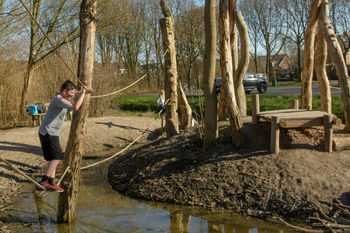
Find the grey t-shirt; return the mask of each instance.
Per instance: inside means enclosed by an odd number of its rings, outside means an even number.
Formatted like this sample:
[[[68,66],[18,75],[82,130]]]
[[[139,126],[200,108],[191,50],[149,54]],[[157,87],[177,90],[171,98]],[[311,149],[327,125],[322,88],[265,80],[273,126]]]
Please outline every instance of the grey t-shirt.
[[[60,132],[66,116],[67,110],[73,105],[69,101],[65,99],[58,93],[57,93],[52,100],[49,105],[48,110],[39,129],[39,134],[44,135],[48,133],[49,135],[58,136]]]

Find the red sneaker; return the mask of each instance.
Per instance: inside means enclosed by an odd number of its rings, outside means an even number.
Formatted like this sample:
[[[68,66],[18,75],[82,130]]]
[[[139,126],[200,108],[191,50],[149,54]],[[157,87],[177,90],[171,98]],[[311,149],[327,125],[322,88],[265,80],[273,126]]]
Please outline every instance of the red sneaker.
[[[58,186],[57,185],[54,181],[51,185],[50,183],[49,186],[52,190],[53,189],[58,192],[64,192],[64,189]]]
[[[40,185],[47,189],[51,188],[50,187],[50,185],[48,181],[48,180],[44,181],[39,182]]]

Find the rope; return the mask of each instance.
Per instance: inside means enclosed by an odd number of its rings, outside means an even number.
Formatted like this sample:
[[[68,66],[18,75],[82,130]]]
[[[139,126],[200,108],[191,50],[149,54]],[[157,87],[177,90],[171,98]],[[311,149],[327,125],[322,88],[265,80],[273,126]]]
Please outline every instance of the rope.
[[[143,79],[148,75],[146,74],[144,75],[140,78],[134,82],[127,86],[121,89],[108,94],[100,95],[96,96],[92,96],[90,97],[91,99],[94,98],[98,98],[110,96],[116,94],[125,90],[134,85]],[[149,74],[152,74],[161,64],[160,62]],[[169,51],[169,49],[167,49],[163,54],[164,57]]]
[[[128,88],[134,85],[140,81],[148,75],[146,74],[134,82],[127,86],[121,89],[111,93],[97,96],[93,96],[89,97],[92,99],[93,98],[99,98],[108,96],[113,95],[122,91],[123,91]],[[157,67],[155,69],[159,66],[157,64]],[[151,74],[153,72],[152,70]]]
[[[122,150],[111,156],[105,159],[95,163],[82,167],[81,170],[83,170],[97,165],[107,161],[119,155],[129,148],[130,147],[140,139],[148,130],[148,127],[145,131],[132,142]]]
[[[72,74],[75,79],[84,87],[86,86],[77,76],[74,72],[69,66],[58,51],[54,44],[51,41],[47,35],[37,21],[32,14],[28,8],[22,0],[19,0],[28,13],[31,17],[35,23],[39,28],[43,34],[44,36],[48,41],[56,52],[59,57],[63,62],[64,64]]]
[[[65,170],[57,184],[57,186],[59,186],[64,177],[70,168],[70,166],[67,166],[66,170]]]
[[[23,176],[29,181],[35,185],[40,189],[42,190],[46,190],[43,186],[38,183],[27,175],[16,167],[11,164],[6,160],[0,157],[0,160],[10,167],[17,172]]]

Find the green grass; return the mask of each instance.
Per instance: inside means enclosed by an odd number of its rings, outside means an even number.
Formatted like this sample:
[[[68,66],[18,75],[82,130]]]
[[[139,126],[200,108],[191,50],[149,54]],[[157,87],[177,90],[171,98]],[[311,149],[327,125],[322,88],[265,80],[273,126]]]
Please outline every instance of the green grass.
[[[277,86],[284,86],[297,85],[301,85],[302,83],[300,81],[292,80],[278,80],[277,82]],[[270,88],[272,85],[272,81],[270,81],[269,84]],[[315,84],[319,83],[316,81],[311,82],[314,84]]]
[[[152,117],[156,115],[153,115],[158,112],[158,107],[156,103],[158,96],[123,96],[115,98],[116,103],[120,110],[124,112],[123,114],[130,115],[144,115]],[[291,100],[298,99],[301,105],[301,100],[299,96],[287,95],[260,95],[260,111],[265,111],[281,109],[286,109],[290,107]],[[344,122],[343,104],[340,96],[332,96],[332,104],[333,114],[337,115]],[[189,95],[188,100],[193,110],[196,110],[197,113],[200,113],[199,102],[199,97],[190,97]],[[320,96],[313,96],[313,110],[320,110]],[[247,95],[247,109],[248,115],[251,115],[251,95]],[[204,101],[204,97],[201,97],[202,104]],[[147,114],[146,112],[152,112]]]

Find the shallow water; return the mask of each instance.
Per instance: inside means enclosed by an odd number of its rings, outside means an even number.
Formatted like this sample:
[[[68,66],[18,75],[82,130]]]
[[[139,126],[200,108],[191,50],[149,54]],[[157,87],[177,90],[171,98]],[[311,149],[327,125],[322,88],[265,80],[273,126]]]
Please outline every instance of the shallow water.
[[[10,206],[10,210],[6,222],[10,224],[18,232],[110,232],[168,232],[175,233],[190,232],[209,233],[213,232],[238,233],[287,232],[292,232],[291,230],[280,225],[271,224],[258,219],[222,213],[213,213],[196,208],[187,207],[158,203],[145,202],[123,196],[112,189],[107,180],[107,166],[105,166],[89,169],[86,171],[82,171],[82,181],[77,208],[77,220],[71,224],[56,224],[56,209],[58,193],[50,192],[46,192],[43,196],[39,196],[30,190],[33,188],[28,184],[28,192],[17,202]]]

